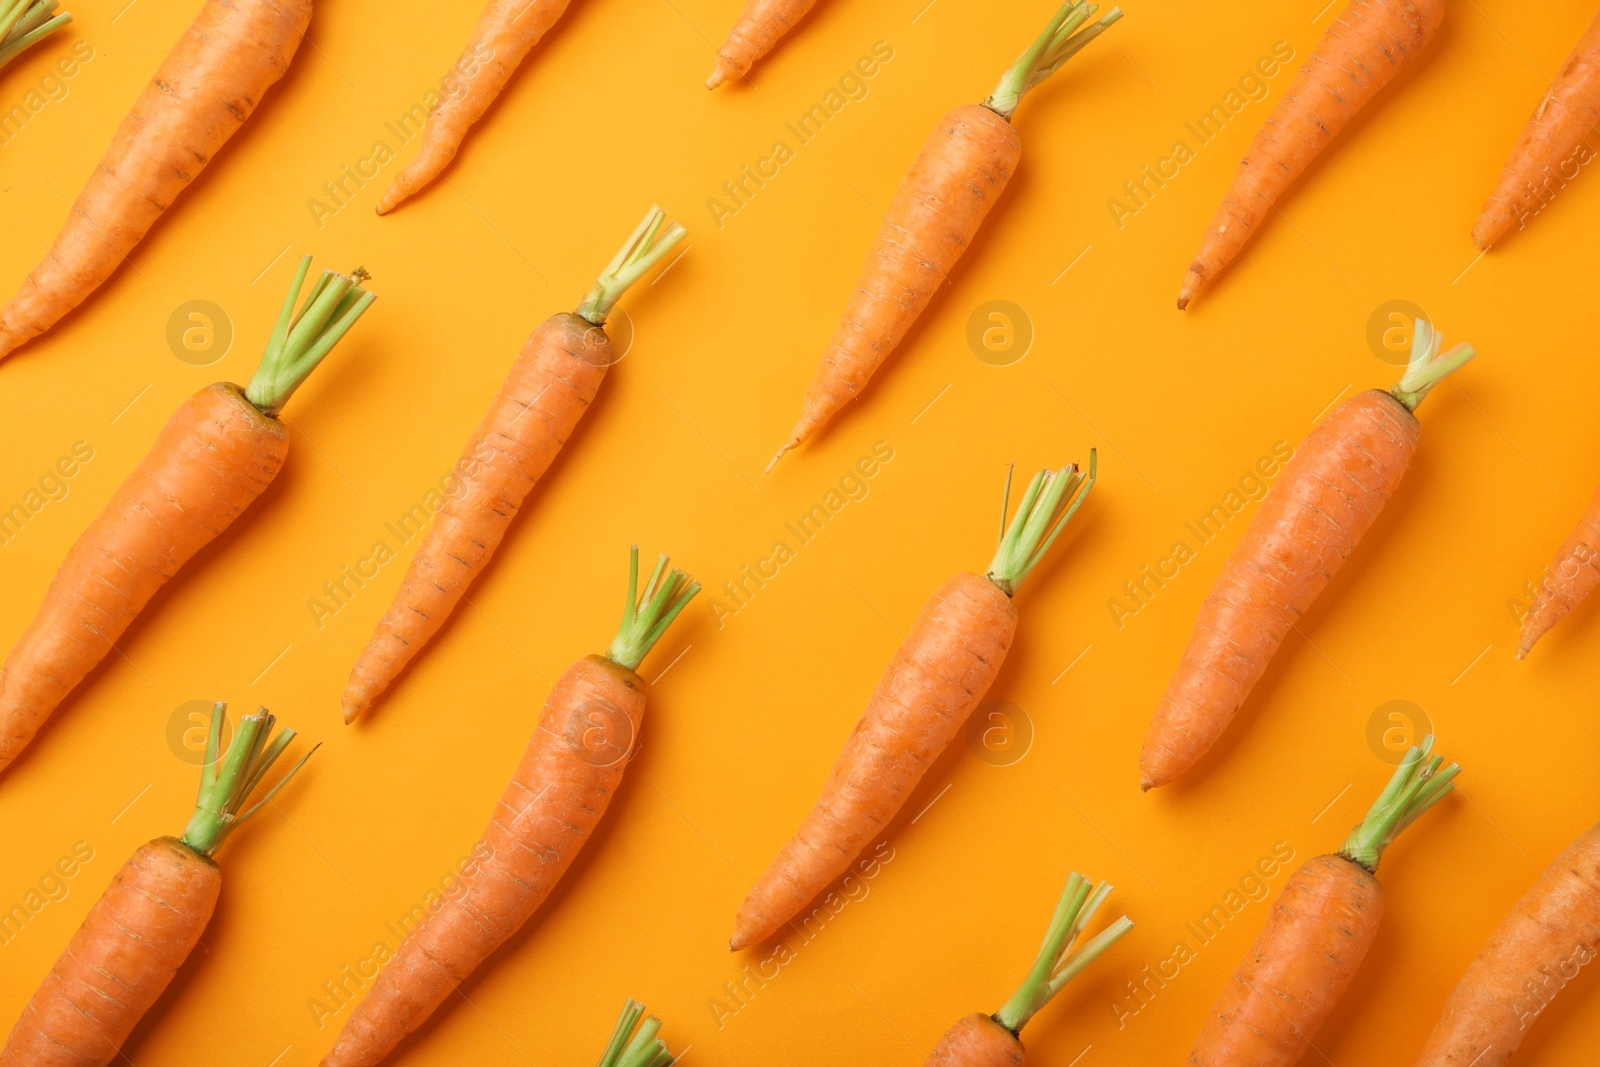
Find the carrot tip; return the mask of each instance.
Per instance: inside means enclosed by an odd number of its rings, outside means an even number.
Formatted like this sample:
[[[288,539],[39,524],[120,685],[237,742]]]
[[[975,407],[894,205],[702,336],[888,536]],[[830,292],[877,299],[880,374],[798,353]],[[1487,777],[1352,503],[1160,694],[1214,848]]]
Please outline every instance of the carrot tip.
[[[720,64],[708,78],[705,83],[705,87],[709,90],[715,89],[726,80],[726,76]]]
[[[1181,311],[1186,309],[1190,302],[1191,297],[1181,294],[1177,301],[1177,308]]]
[[[783,455],[794,447],[794,442],[790,442],[781,447],[768,463],[764,469],[764,473],[770,473]]]

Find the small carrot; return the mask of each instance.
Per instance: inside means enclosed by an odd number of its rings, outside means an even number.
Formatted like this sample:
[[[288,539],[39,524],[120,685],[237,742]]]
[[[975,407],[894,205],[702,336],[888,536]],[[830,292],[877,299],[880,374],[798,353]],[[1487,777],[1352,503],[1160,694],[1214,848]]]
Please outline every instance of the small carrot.
[[[310,256],[302,259],[259,367],[246,388],[224,382],[205,387],[180,406],[144,457],[69,551],[38,612],[0,668],[0,771],[11,763],[70,692],[106,656],[150,600],[185,563],[232,524],[275,478],[287,457],[288,435],[278,416],[286,401],[376,298],[360,287],[367,274],[359,269],[349,277],[325,271],[296,315],[295,304],[310,266]]]
[[[623,777],[641,727],[648,686],[635,670],[700,587],[661,556],[642,593],[638,589],[638,546],[631,550],[628,594],[622,625],[605,656],[590,655],[573,663],[552,688],[526,750],[473,853],[477,860],[460,876],[459,889],[419,923],[391,957],[342,1028],[321,1067],[372,1067],[384,1060],[403,1038],[425,1022],[452,992],[539,909],[599,823]]]
[[[1410,749],[1362,823],[1356,825],[1338,854],[1313,857],[1289,877],[1268,915],[1266,924],[1212,1007],[1187,1062],[1195,1067],[1290,1067],[1298,1063],[1357,972],[1376,935],[1385,904],[1382,887],[1374,875],[1383,852],[1404,829],[1452,790],[1459,767],[1430,754],[1432,736]]]
[[[574,313],[553,314],[532,333],[456,464],[462,487],[444,504],[418,548],[394,601],[353,666],[341,703],[347,724],[366,713],[406,666],[426,647],[463,599],[469,586],[494,554],[525,499],[549,467],[593,401],[610,366],[617,360],[603,326],[615,302],[685,237],[686,230],[675,224],[661,231],[665,213],[653,206]]]
[[[757,61],[766,56],[789,30],[813,8],[817,0],[746,0],[744,9],[732,27],[725,42],[718,50],[715,68],[705,85],[709,89],[714,89],[725,81],[744,77]]]
[[[0,69],[13,58],[71,21],[73,16],[66,12],[56,13],[57,0],[0,0]]]
[[[1539,639],[1565,617],[1600,584],[1600,490],[1597,490],[1582,518],[1557,551],[1532,599],[1531,605],[1522,622],[1517,658],[1525,658]]]
[[[1430,42],[1444,15],[1444,0],[1352,0],[1334,21],[1248,149],[1187,272],[1177,302],[1181,311],[1232,263],[1276,211],[1278,203],[1338,135]]]
[[[766,941],[851,865],[862,849],[884,829],[987,692],[1000,669],[1014,637],[1018,614],[1012,598],[1054,543],[1094,485],[1097,455],[1091,451],[1087,479],[1074,464],[1058,470],[1042,470],[1033,477],[1008,527],[1006,516],[1011,485],[1009,472],[1002,507],[1000,544],[985,576],[960,572],[942,584],[922,607],[908,635],[888,665],[808,816],[749,892],[738,911],[730,947],[734,951]]]
[[[1065,885],[1043,943],[1026,980],[994,1015],[976,1013],[963,1018],[947,1030],[926,1061],[926,1067],[1023,1067],[1026,1058],[1019,1036],[1022,1029],[1068,982],[1132,928],[1132,922],[1123,915],[1080,946],[1078,942],[1091,917],[1113,888],[1105,883],[1094,885],[1074,871]]]
[[[645,1017],[641,1024],[640,1019],[644,1012],[644,1005],[630,998],[626,1003],[598,1067],[671,1067],[676,1061],[658,1035],[661,1025],[661,1021],[653,1016]]]
[[[18,1019],[0,1053],[0,1067],[104,1067],[118,1057],[120,1046],[169,984],[206,929],[221,890],[221,874],[212,856],[237,827],[268,802],[309,759],[309,752],[252,805],[244,807],[296,735],[287,727],[273,736],[275,718],[264,709],[243,717],[224,756],[219,754],[225,704],[214,704],[196,809],[180,838],[158,837],[136,850],[92,909]]]
[[[264,93],[286,72],[310,22],[312,0],[209,0],[142,93],[80,193],[52,247],[0,313],[0,359],[48,329],[90,296],[131,254],[138,243],[255,110]]]
[[[1539,1016],[1581,968],[1600,954],[1600,825],[1593,826],[1561,852],[1507,914],[1451,993],[1415,1067],[1503,1067]]]
[[[1197,762],[1228,726],[1300,616],[1311,606],[1370,527],[1406,473],[1420,438],[1420,425],[1412,413],[1431,389],[1476,354],[1469,345],[1459,345],[1440,356],[1440,337],[1425,320],[1416,322],[1410,364],[1401,381],[1389,391],[1367,390],[1336,406],[1308,437],[1274,484],[1203,602],[1190,641],[1149,726],[1140,757],[1143,790],[1169,783]]]
[[[960,105],[943,116],[927,140],[890,204],[839,323],[807,391],[797,423],[766,469],[770,471],[782,455],[814,436],[863,389],[941,287],[1006,186],[1020,159],[1021,141],[1010,121],[1024,94],[1037,86],[1123,15],[1117,7],[1083,29],[1097,11],[1096,5],[1072,0],[1061,7],[1039,37],[1004,74],[994,92],[980,105]]]

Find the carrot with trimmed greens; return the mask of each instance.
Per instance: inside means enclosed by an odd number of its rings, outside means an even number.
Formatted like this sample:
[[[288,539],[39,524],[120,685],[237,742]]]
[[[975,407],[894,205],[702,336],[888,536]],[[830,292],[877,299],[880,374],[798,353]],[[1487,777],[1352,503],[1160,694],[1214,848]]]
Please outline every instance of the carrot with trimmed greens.
[[[1430,755],[1433,737],[1410,749],[1362,823],[1355,827],[1338,853],[1313,857],[1290,876],[1270,911],[1265,925],[1208,1015],[1187,1062],[1195,1067],[1290,1067],[1298,1063],[1355,975],[1376,936],[1385,900],[1375,872],[1382,854],[1399,833],[1452,790],[1459,766]]]
[[[420,544],[394,600],[353,667],[341,700],[346,724],[365,714],[408,664],[426,647],[463,599],[470,584],[491,559],[521,507],[591,405],[610,366],[617,360],[603,326],[615,302],[687,234],[676,223],[661,232],[665,214],[653,206],[574,313],[553,314],[532,333],[465,447],[455,469],[461,486],[444,503]]]
[[[252,114],[266,91],[285,73],[311,20],[311,0],[209,0],[139,97],[80,193],[53,245],[0,314],[0,359],[45,331],[86,300],[127,259],[149,230]]]
[[[71,21],[73,16],[66,12],[56,13],[57,0],[0,0],[0,69],[13,58]]]
[[[270,769],[297,735],[286,727],[273,736],[275,718],[264,709],[242,718],[225,754],[219,756],[225,704],[214,704],[196,808],[180,838],[158,837],[136,850],[92,909],[15,1024],[0,1055],[0,1067],[103,1067],[119,1057],[119,1047],[163,992],[203,935],[221,891],[221,874],[212,856],[235,829],[276,794],[310,757],[309,752],[252,805],[245,807]]]
[[[734,952],[769,939],[850,866],[864,847],[886,827],[940,753],[946,748],[991,686],[1013,641],[1018,616],[1013,597],[1029,574],[1040,563],[1094,485],[1097,455],[1091,450],[1087,478],[1073,464],[1058,470],[1042,470],[1033,477],[1009,526],[1005,520],[1012,480],[1008,471],[997,552],[984,576],[962,572],[943,583],[924,604],[904,641],[896,651],[841,752],[811,812],[750,891],[738,911],[730,947]]]
[[[1462,343],[1440,356],[1440,336],[1420,318],[1415,324],[1410,364],[1401,381],[1389,391],[1368,390],[1341,403],[1318,425],[1285,466],[1203,602],[1190,641],[1149,726],[1140,757],[1143,790],[1169,783],[1196,763],[1226,729],[1294,625],[1318,597],[1376,519],[1408,470],[1420,437],[1420,425],[1412,412],[1437,383],[1475,356],[1472,348]]]
[[[802,410],[788,440],[766,466],[769,472],[781,456],[814,436],[862,390],[940,289],[1006,186],[1020,159],[1021,141],[1010,120],[1024,94],[1040,84],[1123,14],[1117,7],[1085,27],[1098,10],[1096,5],[1074,0],[1062,6],[1030,48],[1005,72],[994,92],[980,105],[960,105],[940,118],[895,195],[804,400]]]
[[[1533,596],[1529,610],[1523,618],[1517,658],[1524,659],[1540,638],[1564,618],[1600,584],[1600,489],[1591,499],[1586,512],[1558,550]]]
[[[638,589],[638,546],[631,550],[628,596],[622,624],[605,657],[592,654],[572,664],[552,688],[524,754],[455,890],[419,923],[391,957],[342,1028],[322,1067],[370,1067],[383,1061],[404,1038],[427,1020],[452,992],[539,909],[603,817],[634,752],[649,688],[635,670],[700,587],[661,556],[642,593]]]
[[[1209,286],[1239,255],[1276,211],[1280,201],[1345,127],[1385,88],[1432,39],[1444,15],[1444,0],[1352,0],[1332,24],[1246,152],[1187,273],[1176,304],[1184,310],[1198,293]]]
[[[813,8],[817,0],[746,0],[743,11],[733,25],[725,42],[718,50],[715,68],[705,85],[709,89],[714,89],[725,81],[744,77],[755,63],[767,55],[790,29]]]
[[[598,1067],[671,1067],[676,1061],[658,1035],[661,1025],[661,1021],[652,1015],[639,1020],[645,1009],[638,1001],[628,999]]]
[[[46,591],[45,601],[0,668],[0,771],[11,763],[65,698],[112,649],[147,603],[188,560],[223,532],[272,483],[287,457],[288,435],[278,415],[287,400],[376,298],[360,287],[367,274],[359,269],[350,276],[325,271],[295,315],[295,302],[311,265],[309,255],[302,259],[261,362],[247,388],[220,382],[202,389],[179,407],[148,452],[73,546]]]

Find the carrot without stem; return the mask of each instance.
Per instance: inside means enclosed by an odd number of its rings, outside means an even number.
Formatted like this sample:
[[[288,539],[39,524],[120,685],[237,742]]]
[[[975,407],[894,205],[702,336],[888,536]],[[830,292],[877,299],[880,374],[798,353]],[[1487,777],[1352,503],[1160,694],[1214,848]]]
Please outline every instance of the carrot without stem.
[[[1462,343],[1440,356],[1440,336],[1420,318],[1415,325],[1410,363],[1401,381],[1387,393],[1371,389],[1337,405],[1304,441],[1271,489],[1203,602],[1190,641],[1151,721],[1140,757],[1143,790],[1167,784],[1199,761],[1230,723],[1294,625],[1318,597],[1376,519],[1406,473],[1421,435],[1413,410],[1437,383],[1474,357],[1474,349]]]
[[[652,1016],[642,1018],[645,1006],[630,998],[625,1004],[606,1049],[597,1067],[670,1067],[676,1061],[658,1035],[661,1025],[660,1020]]]
[[[1063,5],[1031,47],[1006,71],[992,95],[980,105],[961,105],[945,115],[930,135],[895,196],[867,256],[844,313],[824,353],[790,437],[765,468],[770,471],[781,456],[814,436],[851,400],[856,398],[938,291],[1005,188],[1020,158],[1021,142],[1010,120],[1024,94],[1044,81],[1076,53],[1123,15],[1117,8],[1089,24],[1098,7],[1076,0]]]
[[[738,911],[730,948],[736,951],[768,940],[849,867],[861,851],[888,825],[934,760],[949,744],[992,684],[1012,643],[1018,617],[1012,597],[1049,550],[1092,487],[1096,472],[1096,454],[1091,450],[1087,479],[1074,464],[1058,470],[1042,470],[1032,479],[1008,527],[1009,472],[1003,501],[1000,544],[985,576],[962,572],[943,583],[924,605],[881,678],[809,815],[750,891]]]
[[[1522,620],[1517,659],[1525,658],[1539,639],[1565,617],[1600,584],[1600,490],[1596,490],[1582,518],[1559,548],[1534,594],[1529,610]]]
[[[37,613],[0,668],[0,771],[13,761],[57,707],[115,645],[150,600],[184,564],[231,525],[274,479],[287,458],[288,434],[277,417],[286,401],[376,298],[360,287],[367,274],[360,269],[348,276],[325,271],[295,315],[295,304],[310,266],[310,256],[302,259],[259,367],[247,388],[221,382],[204,388],[179,407],[150,450],[68,552]]]
[[[70,22],[73,16],[66,12],[56,13],[57,0],[0,0],[0,69],[13,58]]]
[[[746,0],[743,11],[733,25],[725,42],[718,50],[715,68],[705,85],[712,90],[727,80],[743,78],[756,63],[770,52],[790,29],[813,8],[817,0]]]

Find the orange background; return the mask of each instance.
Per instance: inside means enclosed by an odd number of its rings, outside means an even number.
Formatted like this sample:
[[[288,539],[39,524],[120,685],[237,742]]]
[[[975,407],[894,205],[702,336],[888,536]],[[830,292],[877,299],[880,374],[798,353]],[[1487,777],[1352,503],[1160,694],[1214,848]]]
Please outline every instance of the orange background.
[[[1,552],[0,645],[21,633],[57,563],[184,397],[214,379],[247,380],[299,254],[372,271],[379,302],[290,405],[291,461],[264,501],[174,583],[0,784],[0,907],[20,902],[79,841],[95,855],[0,953],[0,1019],[12,1020],[119,864],[140,841],[183,828],[198,775],[180,756],[187,701],[266,705],[323,747],[295,785],[224,849],[225,896],[200,949],[126,1051],[134,1063],[315,1064],[348,1012],[312,1006],[471,848],[524,745],[549,682],[575,657],[604,648],[618,622],[629,542],[668,552],[709,587],[642,668],[654,686],[643,747],[601,832],[544,911],[396,1063],[593,1063],[624,996],[644,999],[689,1063],[914,1064],[959,1015],[994,1010],[1023,976],[1068,869],[1110,880],[1136,928],[1025,1031],[1032,1060],[1045,1065],[1177,1062],[1269,908],[1248,901],[1203,948],[1188,930],[1282,841],[1300,860],[1338,847],[1390,771],[1367,729],[1386,701],[1411,701],[1464,766],[1460,790],[1391,849],[1382,868],[1389,908],[1376,946],[1317,1045],[1331,1063],[1409,1064],[1454,980],[1534,874],[1600,813],[1593,669],[1600,626],[1582,609],[1523,663],[1513,661],[1518,604],[1600,480],[1591,326],[1600,179],[1578,179],[1528,231],[1479,261],[1467,233],[1520,128],[1593,13],[1593,0],[1458,0],[1431,50],[1294,195],[1240,266],[1186,315],[1172,309],[1178,282],[1240,154],[1293,75],[1283,70],[1203,148],[1185,131],[1281,41],[1302,61],[1334,15],[1320,0],[1245,0],[1227,7],[1131,0],[1127,18],[1022,104],[1023,165],[951,284],[867,395],[825,438],[760,474],[788,427],[883,209],[927,131],[949,105],[981,99],[1050,13],[1046,0],[826,0],[743,88],[701,89],[737,0],[581,0],[537,51],[438,186],[386,219],[370,210],[394,163],[319,226],[308,204],[443,75],[477,15],[475,2],[328,0],[288,75],[178,207],[83,311],[0,367],[0,504],[9,509],[79,440],[95,455]],[[1397,378],[1365,339],[1373,311],[1403,298],[1482,355],[1423,405],[1423,446],[1399,494],[1278,659],[1215,754],[1180,787],[1141,797],[1135,760],[1144,729],[1204,593],[1256,506],[1251,502],[1133,616],[1108,606],[1281,441],[1296,445],[1334,398]],[[954,744],[887,838],[894,858],[742,1005],[725,991],[747,962],[724,949],[735,905],[809,805],[882,667],[926,596],[953,571],[988,562],[1005,463],[1027,470],[1087,457],[1100,453],[1101,484],[1022,596],[1019,639],[990,696],[1019,707],[1034,736],[1022,759]],[[337,700],[350,665],[398,585],[410,547],[319,628],[309,604],[446,473],[524,338],[547,314],[572,307],[651,201],[691,228],[683,259],[624,299],[637,341],[462,612],[366,727],[342,727]],[[0,75],[0,107],[21,103],[77,41],[95,54],[0,152],[6,291],[40,256],[124,112],[197,7],[150,0],[74,0],[75,25]],[[720,591],[882,440],[894,458],[734,616]],[[1584,973],[1532,1031],[1519,1064],[1578,1064],[1600,1043],[1593,973]],[[165,337],[174,309],[199,298],[222,307],[235,333],[227,356],[204,368],[176,358]],[[990,299],[1022,307],[1036,335],[1024,359],[995,367],[968,347],[968,318]],[[881,40],[894,57],[803,147],[785,131]],[[783,139],[795,157],[720,226],[707,202]],[[1182,138],[1195,155],[1119,227],[1107,203]],[[1141,1007],[1127,991],[1184,939],[1197,953]]]

